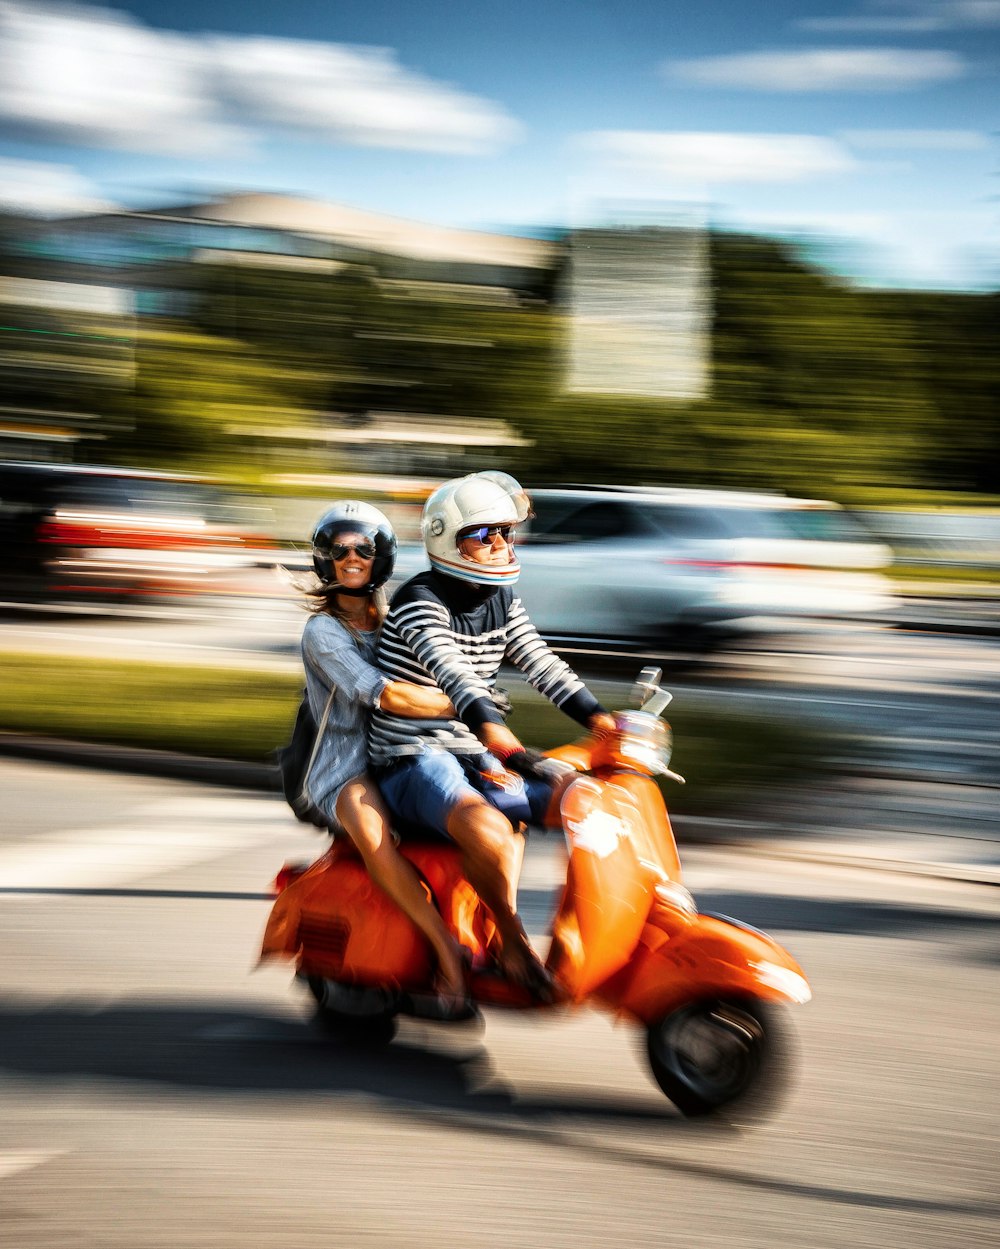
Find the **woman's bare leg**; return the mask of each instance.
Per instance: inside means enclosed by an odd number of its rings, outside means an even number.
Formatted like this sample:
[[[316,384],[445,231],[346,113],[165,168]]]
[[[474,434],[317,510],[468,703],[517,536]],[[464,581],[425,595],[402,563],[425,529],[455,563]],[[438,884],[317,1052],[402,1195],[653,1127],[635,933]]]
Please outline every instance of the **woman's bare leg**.
[[[340,792],[336,806],[336,816],[356,846],[372,879],[411,920],[428,940],[436,956],[438,965],[437,987],[441,997],[456,1005],[464,1001],[466,996],[465,972],[460,946],[449,932],[440,914],[428,897],[414,867],[397,849],[390,830],[390,816],[374,783],[365,775],[347,783]]]

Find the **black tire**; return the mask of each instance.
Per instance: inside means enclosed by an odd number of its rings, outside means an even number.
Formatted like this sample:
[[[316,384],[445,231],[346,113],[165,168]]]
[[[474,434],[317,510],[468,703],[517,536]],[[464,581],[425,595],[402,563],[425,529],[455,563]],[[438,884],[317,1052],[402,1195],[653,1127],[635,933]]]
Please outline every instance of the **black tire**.
[[[652,1023],[647,1030],[647,1051],[652,1073],[662,1091],[686,1117],[712,1116],[734,1123],[753,1123],[774,1112],[788,1088],[793,1050],[792,1037],[782,1009],[754,999],[712,999],[693,1002]]]
[[[396,1013],[389,1011],[360,1015],[353,1015],[330,1009],[325,1003],[325,994],[323,980],[310,976],[307,981],[308,988],[316,1003],[315,1022],[330,1037],[347,1046],[360,1049],[377,1049],[389,1045],[396,1035],[398,1024]]]

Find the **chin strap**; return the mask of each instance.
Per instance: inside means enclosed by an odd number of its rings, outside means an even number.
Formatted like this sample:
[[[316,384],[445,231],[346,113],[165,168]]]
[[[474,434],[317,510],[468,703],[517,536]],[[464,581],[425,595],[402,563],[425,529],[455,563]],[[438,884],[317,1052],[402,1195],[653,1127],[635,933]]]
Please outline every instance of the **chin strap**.
[[[342,594],[352,597],[364,597],[373,595],[377,587],[369,586],[358,588],[348,588],[341,586],[335,582],[327,582],[327,588],[335,594]]]

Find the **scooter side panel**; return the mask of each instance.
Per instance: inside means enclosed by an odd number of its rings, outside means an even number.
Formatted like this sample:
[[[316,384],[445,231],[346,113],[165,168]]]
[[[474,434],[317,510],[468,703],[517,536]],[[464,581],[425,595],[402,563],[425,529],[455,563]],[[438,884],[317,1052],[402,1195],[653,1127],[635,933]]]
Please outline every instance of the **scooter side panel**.
[[[477,960],[485,955],[496,934],[495,924],[489,911],[483,904],[476,891],[463,874],[461,855],[457,848],[446,845],[403,845],[402,852],[414,865],[425,881],[448,928],[456,938]]]
[[[396,988],[413,988],[426,983],[430,976],[430,954],[423,936],[368,876],[362,862],[343,859],[306,883],[300,905],[298,966],[302,972],[348,983],[373,984]]]
[[[435,968],[426,938],[371,879],[352,845],[339,841],[303,874],[291,880],[273,906],[265,933],[263,956],[284,955],[295,959],[300,972],[350,984],[366,984],[411,990],[429,987]],[[402,851],[415,865],[449,927],[474,956],[483,952],[495,928],[474,890],[462,876],[459,852],[449,846],[403,845]]]
[[[760,999],[787,1002],[806,1002],[811,995],[804,973],[792,956],[768,935],[718,915],[698,914],[671,935],[658,925],[646,925],[631,964],[601,989],[599,995],[610,1005],[648,1024],[689,1001],[712,996],[752,996]]]

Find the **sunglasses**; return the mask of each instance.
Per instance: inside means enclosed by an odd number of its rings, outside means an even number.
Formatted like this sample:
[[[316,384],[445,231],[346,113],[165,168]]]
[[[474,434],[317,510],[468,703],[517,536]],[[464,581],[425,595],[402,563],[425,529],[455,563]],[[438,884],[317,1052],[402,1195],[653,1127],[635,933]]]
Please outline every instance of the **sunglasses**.
[[[355,546],[339,543],[330,544],[330,558],[334,561],[342,560],[352,553],[364,560],[372,560],[376,554],[376,547],[370,543],[365,542]]]
[[[510,524],[494,524],[481,526],[464,532],[461,536],[461,542],[472,538],[482,545],[492,545],[496,536],[500,535],[505,542],[512,543],[514,536],[514,526]]]

